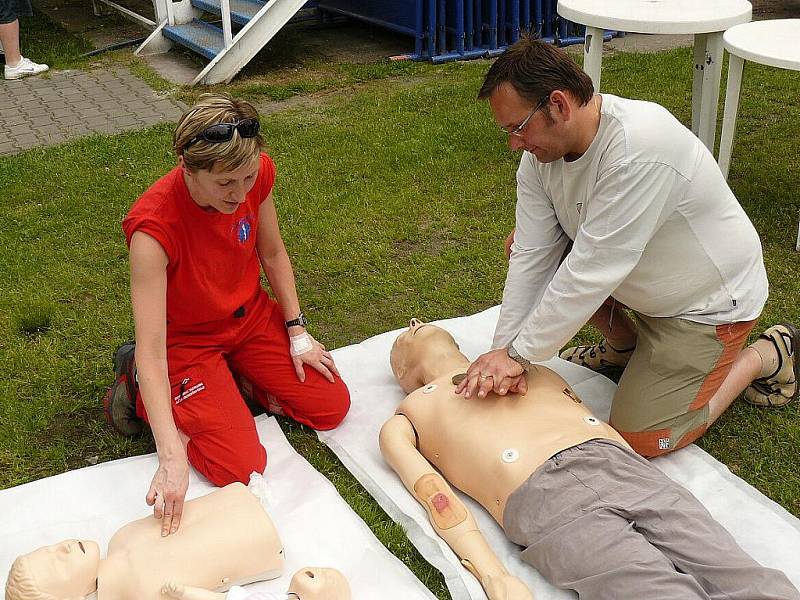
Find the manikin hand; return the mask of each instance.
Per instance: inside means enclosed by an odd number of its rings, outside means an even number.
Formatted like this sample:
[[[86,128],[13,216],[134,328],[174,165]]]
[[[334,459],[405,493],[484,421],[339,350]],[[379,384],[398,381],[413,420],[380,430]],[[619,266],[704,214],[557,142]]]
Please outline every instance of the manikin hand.
[[[334,375],[340,376],[331,354],[325,347],[313,338],[310,334],[304,333],[308,338],[312,348],[300,354],[293,354],[292,358],[298,379],[303,383],[305,380],[304,364],[311,366],[321,373],[329,382],[334,383]],[[290,331],[290,336],[294,337],[296,335]]]
[[[482,584],[489,600],[533,600],[533,596],[525,584],[518,578],[511,575],[507,574],[499,577],[483,577]]]
[[[188,459],[181,445],[181,449],[170,455],[163,457],[159,455],[159,466],[152,480],[146,499],[147,504],[154,507],[154,517],[162,521],[161,535],[166,536],[177,531],[180,524],[186,492],[188,487],[189,473]]]
[[[224,600],[227,594],[214,592],[205,589],[193,587],[188,587],[175,582],[169,581],[164,584],[161,591],[162,595],[181,600]]]
[[[485,398],[488,393],[492,391],[499,395],[504,395],[510,392],[523,394],[527,392],[527,380],[522,366],[508,356],[506,349],[501,348],[483,354],[471,364],[467,370],[465,378],[457,385],[455,392],[469,398],[476,394],[480,398]]]

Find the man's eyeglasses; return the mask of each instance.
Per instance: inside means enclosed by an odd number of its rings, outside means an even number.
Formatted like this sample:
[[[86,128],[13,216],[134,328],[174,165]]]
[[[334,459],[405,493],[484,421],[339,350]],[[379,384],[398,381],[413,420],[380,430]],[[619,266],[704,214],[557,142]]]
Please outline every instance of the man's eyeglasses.
[[[549,100],[549,93],[537,104],[520,124],[512,129],[507,129],[501,126],[501,130],[506,134],[510,136],[522,137],[523,131],[532,117],[537,112],[547,104]]]
[[[184,147],[185,150],[198,141],[203,140],[212,143],[220,143],[230,141],[233,137],[234,131],[238,131],[241,138],[252,138],[257,136],[260,130],[260,123],[258,119],[247,118],[234,123],[221,123],[209,126],[197,135],[188,141]]]

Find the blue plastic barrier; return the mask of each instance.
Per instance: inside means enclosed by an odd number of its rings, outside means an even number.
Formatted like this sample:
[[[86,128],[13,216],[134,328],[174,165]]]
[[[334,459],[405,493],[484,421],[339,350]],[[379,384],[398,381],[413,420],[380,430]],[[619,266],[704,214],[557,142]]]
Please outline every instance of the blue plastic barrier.
[[[440,62],[497,55],[527,32],[560,46],[583,43],[585,27],[563,19],[556,14],[557,0],[318,0],[315,4],[323,18],[339,15],[370,23],[412,37],[415,41],[413,53],[404,58]],[[607,32],[607,39],[613,36],[615,32]]]

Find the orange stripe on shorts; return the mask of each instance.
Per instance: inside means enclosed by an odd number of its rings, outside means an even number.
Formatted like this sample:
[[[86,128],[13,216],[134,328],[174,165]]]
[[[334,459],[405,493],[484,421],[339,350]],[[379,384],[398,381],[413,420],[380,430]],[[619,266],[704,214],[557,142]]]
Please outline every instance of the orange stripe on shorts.
[[[675,445],[673,449],[676,450],[684,447],[700,438],[708,429],[708,424],[703,424],[697,428],[686,433],[680,441]]]
[[[670,441],[671,437],[671,428],[663,428],[665,429],[652,430],[637,432],[630,432],[618,431],[625,441],[639,454],[647,458],[651,458],[669,452],[674,449],[671,445]]]
[[[696,410],[705,406],[711,399],[729,373],[750,332],[758,320],[753,320],[720,325],[716,326],[716,335],[723,345],[723,350],[714,368],[705,378],[694,401],[689,405],[688,410]]]
[[[672,430],[669,428],[638,432],[618,432],[630,445],[637,453],[646,458],[653,458],[684,447],[700,438],[708,428],[708,424],[704,424],[688,432],[675,444],[671,444]]]

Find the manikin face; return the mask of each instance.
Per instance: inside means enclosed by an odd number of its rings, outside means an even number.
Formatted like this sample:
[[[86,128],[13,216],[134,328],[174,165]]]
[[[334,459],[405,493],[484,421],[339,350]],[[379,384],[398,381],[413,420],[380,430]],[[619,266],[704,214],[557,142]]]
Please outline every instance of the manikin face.
[[[444,329],[424,322],[415,318],[410,321],[408,329],[400,335],[394,342],[391,354],[391,363],[394,374],[403,389],[408,393],[421,385],[421,370],[427,358],[458,350],[458,346],[452,336]]]
[[[297,572],[292,579],[288,591],[297,595],[300,600],[350,600],[351,596],[349,585],[342,573],[335,569],[329,568],[306,567]]]
[[[549,101],[530,118],[518,135],[508,135],[508,143],[512,150],[526,150],[535,156],[540,163],[548,163],[563,158],[568,152],[563,123],[558,112],[558,108]],[[513,130],[523,123],[535,105],[521,96],[511,84],[503,83],[493,93],[488,100],[497,124],[509,131]],[[546,112],[554,117],[552,121],[547,118]],[[553,92],[551,98],[557,93]]]
[[[100,554],[98,545],[92,541],[67,540],[56,544],[41,548],[27,555],[26,562],[28,572],[39,590],[60,599],[71,600],[81,599],[96,590]]]
[[[216,163],[210,171],[202,169],[193,171],[184,167],[184,177],[193,200],[202,208],[227,214],[233,214],[245,200],[247,193],[252,189],[258,174],[260,163],[258,156],[247,164],[232,171],[223,171]],[[182,156],[178,163],[183,166]]]

